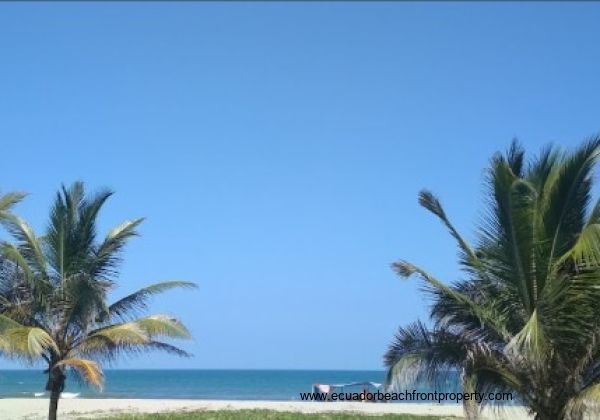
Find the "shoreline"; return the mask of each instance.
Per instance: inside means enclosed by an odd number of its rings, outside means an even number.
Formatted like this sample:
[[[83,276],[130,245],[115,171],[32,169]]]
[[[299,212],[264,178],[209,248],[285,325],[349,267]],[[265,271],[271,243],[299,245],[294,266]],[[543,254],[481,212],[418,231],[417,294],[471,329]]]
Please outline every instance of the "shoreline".
[[[376,415],[381,414],[406,414],[463,417],[462,404],[433,404],[399,403],[379,404],[356,402],[315,402],[240,400],[190,400],[162,399],[93,399],[64,399],[59,402],[59,415],[61,420],[76,419],[82,416],[98,418],[113,414],[134,413],[149,413],[175,411],[194,411],[198,410],[209,411],[252,409],[261,409],[288,412],[313,413],[340,413],[347,412]],[[0,398],[0,418],[10,420],[24,419],[31,420],[46,419],[48,407],[48,398]],[[522,407],[504,407],[500,411],[489,408],[483,410],[482,419],[511,420],[523,420],[531,418]]]

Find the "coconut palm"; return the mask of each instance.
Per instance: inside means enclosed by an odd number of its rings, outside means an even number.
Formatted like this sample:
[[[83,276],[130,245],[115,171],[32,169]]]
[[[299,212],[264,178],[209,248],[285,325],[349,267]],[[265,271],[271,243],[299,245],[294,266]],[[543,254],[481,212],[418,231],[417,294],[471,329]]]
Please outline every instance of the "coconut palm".
[[[591,208],[592,171],[600,153],[600,137],[595,137],[568,154],[555,148],[544,149],[536,159],[526,162],[522,148],[515,141],[505,155],[494,155],[488,172],[489,204],[472,246],[465,240],[450,222],[438,199],[428,191],[420,192],[419,203],[440,219],[457,242],[462,278],[449,285],[409,262],[401,261],[392,265],[401,277],[419,276],[433,301],[430,313],[431,327],[419,322],[400,329],[383,359],[388,369],[388,381],[393,387],[417,380],[433,380],[451,372],[460,372],[465,392],[511,391],[519,397],[538,420],[554,420],[581,417],[600,396],[600,201]],[[466,407],[468,416],[474,417],[478,412],[471,407]]]
[[[97,238],[96,221],[101,209],[112,193],[104,190],[92,196],[85,195],[83,183],[75,183],[69,189],[63,188],[57,195],[50,213],[49,223],[44,236],[37,236],[25,221],[11,214],[0,214],[3,223],[14,239],[13,243],[5,242],[0,245],[2,260],[0,275],[0,350],[6,356],[19,358],[29,362],[42,361],[47,367],[47,389],[50,393],[49,419],[56,420],[58,401],[65,385],[67,371],[71,371],[85,383],[101,388],[103,384],[103,372],[99,363],[113,360],[122,354],[143,352],[149,350],[161,350],[183,356],[188,354],[167,341],[174,338],[189,338],[189,332],[181,322],[168,315],[137,316],[147,308],[148,298],[154,295],[176,287],[194,287],[193,283],[177,281],[163,282],[149,286],[109,304],[107,300],[109,292],[115,288],[122,251],[127,242],[135,236],[142,219],[128,221],[113,229],[101,240]]]

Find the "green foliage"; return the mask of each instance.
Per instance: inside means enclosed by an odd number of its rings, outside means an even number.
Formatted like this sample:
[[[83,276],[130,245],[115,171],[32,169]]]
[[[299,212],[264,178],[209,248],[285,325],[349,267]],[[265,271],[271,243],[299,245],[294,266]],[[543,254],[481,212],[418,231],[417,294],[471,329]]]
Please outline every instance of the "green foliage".
[[[373,415],[345,413],[307,414],[302,413],[284,412],[269,410],[238,410],[234,411],[224,410],[219,411],[200,411],[172,413],[150,414],[132,414],[109,417],[110,420],[261,420],[265,419],[280,420],[355,420],[365,418],[374,418],[384,420],[441,420],[443,417],[431,416],[422,416],[402,414],[395,414]],[[444,417],[444,419],[450,419],[454,417]]]
[[[394,264],[394,268],[401,277],[419,276],[433,299],[431,312],[432,328],[419,323],[400,329],[385,356],[389,386],[398,386],[417,379],[432,379],[451,371],[460,371],[465,385],[480,392],[511,390],[517,393],[538,419],[578,418],[589,403],[597,401],[600,395],[600,215],[600,202],[590,209],[593,169],[600,153],[600,138],[592,138],[570,154],[551,148],[545,149],[537,158],[527,162],[522,148],[515,140],[506,155],[496,154],[492,159],[487,174],[489,197],[487,211],[477,230],[474,245],[470,245],[450,222],[439,200],[428,190],[420,194],[419,203],[441,220],[457,242],[463,277],[452,284],[446,284],[413,264],[403,261]]]
[[[70,370],[91,385],[102,388],[104,377],[99,362],[113,359],[123,354],[159,350],[185,356],[186,352],[163,340],[190,338],[189,333],[183,324],[174,318],[166,315],[155,315],[136,318],[140,313],[146,310],[149,298],[174,288],[195,287],[194,283],[173,281],[151,285],[110,304],[107,296],[117,285],[118,271],[125,245],[138,234],[136,229],[144,219],[128,221],[113,229],[103,239],[98,239],[96,226],[99,213],[113,192],[103,190],[94,195],[86,195],[83,184],[75,183],[68,189],[63,187],[57,194],[50,212],[49,223],[43,235],[38,236],[26,222],[10,212],[12,206],[23,198],[22,194],[14,193],[0,197],[0,220],[14,240],[0,244],[0,351],[4,356],[21,358],[29,361],[44,360],[48,367],[48,389],[58,398],[64,385],[65,371]]]

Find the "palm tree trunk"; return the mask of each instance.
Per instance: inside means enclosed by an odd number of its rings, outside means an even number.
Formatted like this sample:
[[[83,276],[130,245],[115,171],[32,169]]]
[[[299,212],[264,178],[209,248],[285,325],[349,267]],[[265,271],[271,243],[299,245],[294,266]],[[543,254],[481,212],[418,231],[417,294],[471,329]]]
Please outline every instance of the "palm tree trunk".
[[[61,394],[64,389],[64,385],[66,377],[61,370],[56,368],[54,369],[50,369],[46,390],[50,391],[50,400],[49,409],[48,420],[57,420],[57,412],[59,399]]]
[[[550,406],[539,409],[535,412],[534,419],[537,420],[562,420],[566,419],[564,411],[560,406],[550,405]]]
[[[469,420],[475,420],[479,419],[479,407],[477,402],[473,400],[465,401],[467,400],[463,401],[463,411],[466,419]]]
[[[49,410],[48,419],[49,420],[55,420],[57,419],[57,415],[58,403],[60,397],[60,393],[61,392],[56,389],[51,390]]]
[[[477,420],[479,417],[479,406],[477,402],[473,399],[466,400],[466,398],[463,402],[463,410],[466,420]],[[473,394],[476,390],[476,377],[471,374],[467,370],[463,370],[462,374],[462,378],[463,392],[467,394]]]

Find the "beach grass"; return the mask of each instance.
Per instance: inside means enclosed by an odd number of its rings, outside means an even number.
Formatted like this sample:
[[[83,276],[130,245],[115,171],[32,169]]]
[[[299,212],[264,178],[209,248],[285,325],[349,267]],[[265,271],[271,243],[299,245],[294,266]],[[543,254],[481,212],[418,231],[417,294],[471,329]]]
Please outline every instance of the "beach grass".
[[[112,416],[107,419],[113,420],[261,420],[265,419],[270,420],[355,420],[370,417],[383,420],[432,420],[451,419],[455,417],[422,416],[405,414],[386,414],[380,415],[376,414],[370,415],[355,413],[311,413],[285,412],[270,410],[221,410],[219,411],[207,411],[177,412],[154,414],[131,414]]]

